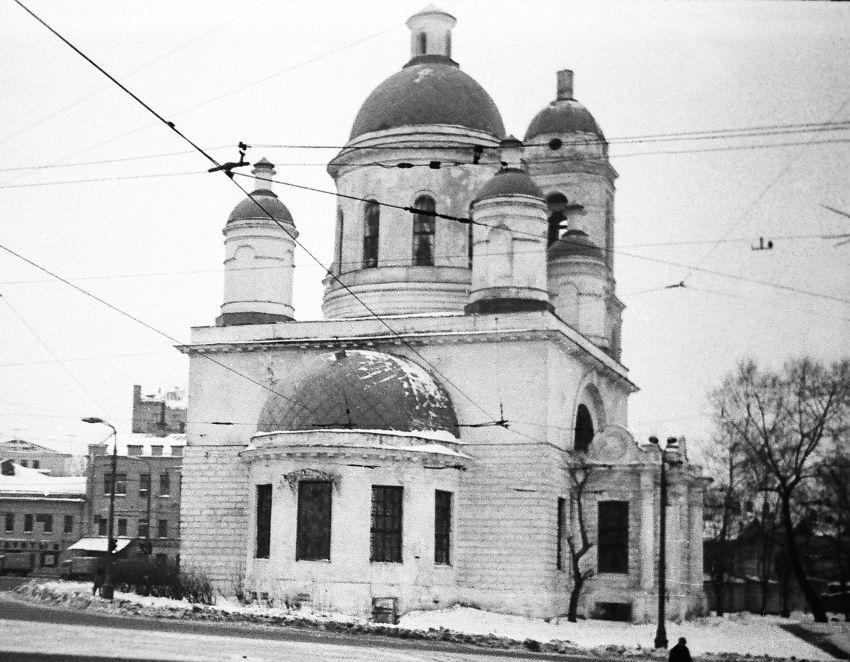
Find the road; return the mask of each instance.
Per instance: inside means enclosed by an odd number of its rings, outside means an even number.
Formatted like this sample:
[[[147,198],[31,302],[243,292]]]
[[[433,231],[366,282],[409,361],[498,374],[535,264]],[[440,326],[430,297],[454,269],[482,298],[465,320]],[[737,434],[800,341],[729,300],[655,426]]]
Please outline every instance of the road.
[[[439,642],[426,642],[360,635],[342,635],[290,628],[277,628],[198,623],[190,621],[159,621],[136,618],[113,617],[84,611],[65,610],[22,602],[7,591],[18,583],[6,577],[0,580],[0,653],[1,662],[102,662],[108,660],[147,660],[159,662],[195,661],[300,662],[306,660],[380,662],[487,662],[517,660],[562,660],[572,662],[600,662],[599,658],[574,657],[464,648]]]

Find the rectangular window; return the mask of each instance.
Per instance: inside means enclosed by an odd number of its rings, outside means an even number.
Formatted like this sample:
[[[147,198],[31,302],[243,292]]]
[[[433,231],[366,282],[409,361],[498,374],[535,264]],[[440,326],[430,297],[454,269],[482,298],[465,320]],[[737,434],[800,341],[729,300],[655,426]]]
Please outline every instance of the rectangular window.
[[[28,460],[23,459],[21,460],[20,461],[20,465],[23,467],[28,467]]]
[[[140,477],[139,492],[139,496],[144,497],[148,495],[151,485],[151,476],[148,472],[148,474],[141,474]]]
[[[97,527],[99,536],[107,536],[107,519],[100,517],[95,517],[95,523]]]
[[[257,514],[256,535],[256,545],[255,556],[258,558],[269,558],[270,552],[270,533],[272,501],[272,484],[256,485],[256,510]]]
[[[73,534],[73,515],[64,515],[64,521],[63,532],[66,534]]]
[[[170,496],[170,475],[167,473],[161,473],[159,480],[159,492],[160,496]]]
[[[43,524],[44,533],[52,533],[53,527],[53,518],[51,514],[37,514],[36,517],[36,522]]]
[[[38,460],[33,460],[32,463],[32,468],[35,469],[39,469],[40,467],[40,461]]]
[[[330,560],[332,485],[330,481],[299,481],[297,523],[296,550],[296,560]]]
[[[628,542],[629,526],[628,501],[599,501],[598,506],[598,572],[628,574]]]
[[[557,498],[557,525],[556,534],[557,538],[556,549],[556,570],[563,570],[565,566],[563,559],[564,550],[563,549],[563,544],[565,537],[566,503],[565,498]]]
[[[142,445],[136,444],[127,444],[127,452],[128,456],[141,456],[143,448]]]
[[[151,445],[151,456],[154,456],[158,457],[163,455],[163,446],[161,445]]]
[[[363,254],[363,268],[372,268],[378,266],[379,228],[380,209],[378,203],[373,201],[366,202],[364,217]]]
[[[371,516],[371,547],[370,560],[380,562],[402,562],[402,504],[403,488],[395,486],[372,486]]]
[[[118,518],[118,531],[117,536],[127,536],[127,519],[123,518]]]
[[[434,559],[435,564],[450,565],[451,561],[450,553],[451,539],[452,499],[452,493],[438,490],[435,493],[435,512],[434,535],[435,554]]]
[[[159,519],[158,522],[158,538],[168,538],[168,519]]]
[[[33,514],[25,514],[24,519],[24,533],[31,533],[33,530]]]
[[[115,494],[121,496],[126,495],[126,488],[127,478],[126,474],[115,474]],[[104,474],[104,494],[107,495],[111,493],[112,476],[110,472],[109,473]]]
[[[138,537],[143,538],[149,538],[149,519],[140,519],[138,523]]]
[[[15,513],[5,513],[5,531],[8,532],[14,531],[15,525]]]

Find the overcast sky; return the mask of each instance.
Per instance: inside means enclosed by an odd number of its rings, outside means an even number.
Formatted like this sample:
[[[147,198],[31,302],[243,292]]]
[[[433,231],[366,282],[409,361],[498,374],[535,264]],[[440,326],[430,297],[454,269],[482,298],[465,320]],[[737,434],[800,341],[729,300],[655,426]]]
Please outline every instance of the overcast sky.
[[[535,113],[554,98],[557,69],[575,70],[575,97],[591,110],[609,140],[617,179],[615,277],[624,304],[623,360],[641,391],[630,399],[630,429],[636,437],[686,435],[692,447],[710,434],[706,395],[741,358],[752,356],[769,368],[804,353],[826,361],[848,354],[850,333],[850,249],[822,236],[850,233],[850,220],[823,208],[823,204],[850,212],[850,4],[845,3],[630,3],[504,2],[465,0],[440,5],[459,19],[453,37],[453,57],[491,94],[509,132],[521,137]],[[10,0],[0,6],[0,245],[68,279],[180,342],[188,341],[190,326],[213,324],[222,299],[222,226],[243,194],[222,175],[205,173],[210,164]],[[133,2],[28,0],[34,11],[217,159],[235,159],[238,140],[253,145],[248,158],[273,160],[280,180],[332,190],[324,165],[335,150],[282,148],[278,145],[343,145],[359,106],[374,87],[401,67],[409,58],[407,19],[425,0],[381,2]],[[134,382],[150,390],[187,383],[187,361],[169,341],[0,249],[0,440],[16,437],[78,452],[104,431],[77,422],[81,416],[100,415],[127,430]],[[335,198],[277,185],[276,191],[291,211],[304,243],[326,264],[331,261]],[[295,309],[298,320],[320,318],[322,269],[300,250],[296,255]],[[629,138],[769,126],[790,127],[774,135],[625,142]],[[846,122],[841,126],[800,133],[799,124]],[[761,236],[775,245],[771,251],[752,251]]]

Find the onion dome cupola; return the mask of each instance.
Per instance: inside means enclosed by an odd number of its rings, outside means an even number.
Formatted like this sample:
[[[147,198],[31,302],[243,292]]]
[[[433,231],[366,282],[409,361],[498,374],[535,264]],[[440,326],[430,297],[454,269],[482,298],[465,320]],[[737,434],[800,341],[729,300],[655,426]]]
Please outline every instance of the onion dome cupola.
[[[298,235],[290,212],[271,189],[271,181],[276,173],[271,162],[264,158],[254,165],[255,186],[253,192],[233,209],[225,226],[224,298],[220,316],[215,320],[218,326],[270,323],[293,320],[292,292],[294,267],[293,260],[295,241]]]
[[[483,314],[551,309],[547,288],[546,242],[547,234],[546,208],[542,192],[525,171],[518,167],[523,143],[510,136],[502,144],[502,160],[505,165],[477,192],[471,208],[473,241],[472,262],[472,282],[469,303],[464,310],[469,314]]]
[[[614,221],[614,183],[617,175],[608,160],[608,146],[601,128],[591,113],[574,96],[574,73],[570,70],[557,71],[556,98],[536,114],[529,125],[525,135],[525,156],[529,173],[545,193],[552,229],[550,245],[560,236],[560,230],[565,223],[569,229],[579,229],[588,234],[603,251],[608,269],[613,271],[613,253]],[[564,213],[567,208],[573,213]]]
[[[555,313],[566,323],[619,360],[620,352],[620,334],[622,305],[613,293],[613,281],[607,267],[603,251],[583,230],[573,229],[568,231],[548,248],[547,252],[548,264],[548,282],[549,294]]]
[[[405,314],[462,311],[468,300],[470,283],[469,226],[444,217],[467,218],[473,195],[499,168],[493,156],[505,131],[499,110],[488,93],[451,58],[454,17],[431,4],[406,21],[410,31],[410,60],[368,94],[354,120],[348,143],[327,166],[340,195],[338,201],[333,276],[327,277],[323,308],[326,317],[356,317],[370,314],[365,306],[377,314]]]

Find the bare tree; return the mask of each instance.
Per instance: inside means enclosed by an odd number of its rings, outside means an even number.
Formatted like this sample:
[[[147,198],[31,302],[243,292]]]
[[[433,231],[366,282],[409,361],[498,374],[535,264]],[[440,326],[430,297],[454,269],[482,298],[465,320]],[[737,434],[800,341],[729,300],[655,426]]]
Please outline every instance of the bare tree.
[[[582,589],[587,581],[596,573],[592,567],[582,569],[582,560],[594,545],[590,540],[587,529],[584,510],[584,497],[594,468],[584,461],[584,457],[575,457],[567,469],[571,484],[570,504],[574,519],[570,524],[570,533],[566,536],[566,540],[569,552],[573,580],[573,584],[570,596],[567,618],[568,622],[576,622],[578,605]]]
[[[845,621],[850,622],[850,452],[837,446],[834,452],[825,457],[817,469],[817,483],[819,490],[817,527],[819,531],[829,544],[828,548],[833,566],[837,575]]]
[[[797,489],[810,475],[812,460],[825,433],[847,407],[850,396],[850,361],[844,359],[827,368],[812,359],[804,358],[787,363],[780,373],[760,370],[753,361],[742,362],[713,395],[721,430],[739,440],[750,460],[764,471],[766,489],[774,491],[778,497],[789,563],[796,579],[817,622],[826,622],[827,616],[819,596],[807,578],[794,532],[795,520],[792,511]]]

